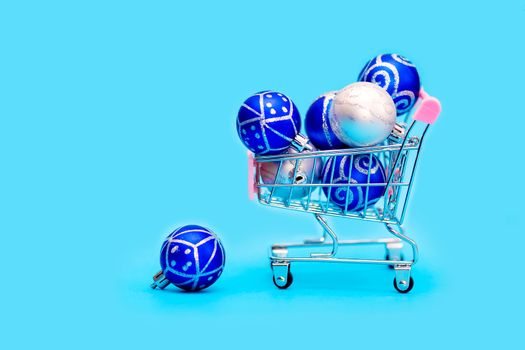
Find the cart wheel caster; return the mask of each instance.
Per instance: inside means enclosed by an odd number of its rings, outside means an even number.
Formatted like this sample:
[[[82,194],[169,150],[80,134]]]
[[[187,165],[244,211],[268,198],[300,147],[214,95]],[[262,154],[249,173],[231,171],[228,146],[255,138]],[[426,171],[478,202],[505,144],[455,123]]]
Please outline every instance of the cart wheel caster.
[[[276,287],[277,287],[280,289],[287,289],[293,282],[293,275],[289,272],[288,272],[286,280],[286,283],[283,285],[278,284],[283,282],[279,281],[276,281],[276,278],[274,275],[273,280],[273,281]],[[283,277],[279,277],[277,278],[278,280]]]
[[[405,294],[411,291],[414,285],[414,282],[412,277],[410,277],[408,285],[408,287],[406,287],[407,282],[406,281],[402,281],[399,283],[398,283],[396,278],[395,277],[393,281],[394,287],[399,293],[401,293]]]
[[[280,289],[287,289],[293,282],[293,277],[290,271],[290,263],[272,263],[273,277],[273,284]]]

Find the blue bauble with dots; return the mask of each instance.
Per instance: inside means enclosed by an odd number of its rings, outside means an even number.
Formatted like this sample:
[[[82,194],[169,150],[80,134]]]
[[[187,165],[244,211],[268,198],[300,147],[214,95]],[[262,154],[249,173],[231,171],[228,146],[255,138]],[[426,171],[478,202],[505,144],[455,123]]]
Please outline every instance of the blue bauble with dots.
[[[360,73],[358,80],[374,83],[386,90],[392,97],[396,106],[398,116],[408,112],[414,105],[418,98],[420,89],[420,78],[417,70],[414,64],[403,56],[396,54],[382,54],[370,60]]]
[[[245,100],[238,113],[237,120],[237,128],[238,134],[241,140],[246,147],[257,155],[267,155],[283,153],[291,144],[296,135],[300,132],[301,126],[301,118],[298,110],[290,98],[279,92],[269,90],[254,94]]]
[[[354,155],[352,160],[352,156],[342,156],[330,157],[323,168],[323,183],[327,184],[331,183],[336,184],[348,184],[350,179],[350,184],[361,184],[366,185],[367,183],[369,168],[370,170],[370,183],[386,183],[386,174],[383,166],[378,158],[372,154],[370,167],[370,154],[364,154],[362,155]],[[369,186],[367,197],[367,186],[360,186],[350,187],[348,192],[346,187],[323,187],[323,191],[327,197],[329,197],[331,202],[344,209],[348,198],[347,211],[359,211],[364,209],[366,198],[368,198],[367,208],[372,206],[383,196],[386,186]],[[333,181],[330,180],[333,173]]]
[[[182,289],[189,291],[197,291],[208,287],[217,281],[223,270],[225,262],[225,254],[224,249],[219,239],[213,232],[208,229],[198,225],[186,225],[175,230],[167,237],[163,244],[161,249],[160,260],[161,267],[165,277],[173,284]]]
[[[332,91],[333,92],[328,92],[318,97],[311,105],[306,113],[305,126],[306,132],[311,142],[319,149],[323,150],[347,148],[348,147],[337,138],[332,129],[330,122],[329,114],[331,111],[333,102],[336,92]]]

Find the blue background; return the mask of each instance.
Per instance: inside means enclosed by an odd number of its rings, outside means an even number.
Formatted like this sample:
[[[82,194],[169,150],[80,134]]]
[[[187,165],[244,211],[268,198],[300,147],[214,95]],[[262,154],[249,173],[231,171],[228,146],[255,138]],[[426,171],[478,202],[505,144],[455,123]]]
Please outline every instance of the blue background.
[[[522,347],[523,296],[524,206],[522,143],[524,126],[523,101],[525,76],[523,66],[524,1],[383,2],[355,4],[349,1],[287,2],[269,0],[258,2],[75,1],[3,1],[0,8],[0,348],[215,348],[220,345],[238,348],[306,347],[373,348]],[[283,292],[273,286],[266,253],[270,243],[320,234],[312,217],[262,206],[246,198],[246,153],[235,132],[235,117],[240,104],[251,92],[276,88],[292,97],[304,116],[309,103],[322,92],[340,88],[356,80],[361,67],[372,57],[383,52],[400,52],[418,65],[425,89],[442,100],[444,111],[425,142],[405,228],[421,246],[421,261],[414,267],[415,290],[402,296],[392,289],[392,271],[375,266],[294,264],[294,286]],[[197,294],[149,290],[150,277],[159,269],[158,254],[164,236],[187,222],[208,226],[221,236],[227,253],[225,274],[207,291]],[[332,220],[344,238],[383,234],[382,226]]]

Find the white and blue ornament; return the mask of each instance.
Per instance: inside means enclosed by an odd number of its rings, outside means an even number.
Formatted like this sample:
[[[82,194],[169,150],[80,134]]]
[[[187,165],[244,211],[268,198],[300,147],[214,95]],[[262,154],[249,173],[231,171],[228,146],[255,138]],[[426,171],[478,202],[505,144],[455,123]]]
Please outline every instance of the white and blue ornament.
[[[382,54],[370,60],[360,73],[358,80],[374,83],[386,90],[392,97],[396,106],[398,116],[408,112],[414,105],[419,95],[420,87],[420,78],[417,70],[414,64],[403,56],[396,54]]]
[[[338,92],[334,98],[332,110],[329,117],[332,128],[337,138],[349,146],[354,147],[363,147],[372,146],[381,143],[391,134],[396,122],[396,108],[390,95],[382,88],[372,83],[366,82],[357,82],[347,86]]]
[[[337,138],[333,131],[332,127],[330,123],[329,114],[331,113],[333,102],[336,92],[332,91],[333,92],[328,92],[318,97],[311,105],[306,113],[305,126],[306,132],[310,141],[319,149],[323,150],[347,148],[347,146]]]
[[[197,291],[208,287],[215,283],[220,276],[223,270],[225,262],[225,254],[224,249],[219,239],[213,232],[208,229],[198,225],[186,225],[175,230],[167,237],[162,246],[160,256],[160,262],[162,270],[154,276],[154,282],[151,287],[164,289],[170,283],[186,291]]]
[[[301,118],[298,110],[291,99],[282,93],[268,90],[254,94],[245,100],[238,113],[237,120],[237,128],[238,134],[241,140],[246,147],[257,155],[265,155],[278,154],[286,150],[291,144],[296,135],[300,132],[301,126]]]
[[[353,155],[353,163],[352,156],[344,156],[330,157],[326,163],[322,171],[324,184],[362,184],[362,186],[323,187],[323,191],[330,201],[343,209],[346,207],[348,211],[358,211],[363,210],[365,206],[370,207],[378,201],[383,195],[385,191],[385,185],[372,186],[368,186],[368,196],[367,193],[368,174],[370,171],[370,184],[377,184],[386,183],[386,174],[383,166],[378,158],[372,154],[370,165],[370,154]]]
[[[285,160],[274,162],[261,162],[259,170],[263,183],[268,184],[312,184],[319,183],[322,169],[322,158],[307,158],[292,160]],[[272,197],[280,198],[286,201],[289,199],[294,200],[300,199],[312,192],[316,188],[305,186],[294,186],[272,187],[267,187],[272,193]],[[288,148],[283,154],[288,154],[292,155],[300,153],[305,154],[317,151],[310,143],[309,146],[310,150],[305,148],[301,153],[293,147]]]

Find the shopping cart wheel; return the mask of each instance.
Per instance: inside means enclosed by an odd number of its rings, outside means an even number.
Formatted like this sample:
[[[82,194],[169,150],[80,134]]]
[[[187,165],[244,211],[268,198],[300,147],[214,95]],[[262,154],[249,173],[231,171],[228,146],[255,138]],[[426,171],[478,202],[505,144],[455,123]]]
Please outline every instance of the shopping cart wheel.
[[[275,275],[273,278],[273,281],[277,288],[278,287],[280,289],[287,289],[293,282],[293,275],[289,272],[287,275],[286,279],[286,283],[284,285],[278,284],[281,282],[276,281]]]
[[[394,278],[393,285],[394,283],[394,287],[399,293],[403,293],[403,294],[407,293],[411,291],[414,285],[414,282],[412,277],[410,277],[408,285],[408,287],[406,287],[406,281],[402,281],[399,283],[398,283],[396,278]],[[405,282],[404,284],[402,283]]]
[[[290,264],[285,262],[272,262],[273,279],[274,285],[280,289],[285,289],[289,287],[293,282],[293,277],[290,271]]]

